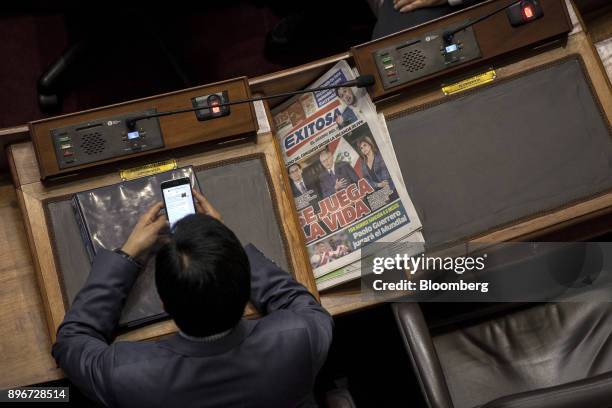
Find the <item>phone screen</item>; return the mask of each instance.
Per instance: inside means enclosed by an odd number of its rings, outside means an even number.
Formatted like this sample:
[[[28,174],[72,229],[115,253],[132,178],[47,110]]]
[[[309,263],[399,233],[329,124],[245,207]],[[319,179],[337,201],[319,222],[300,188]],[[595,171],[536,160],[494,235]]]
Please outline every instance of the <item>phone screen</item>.
[[[194,201],[192,196],[191,185],[187,178],[184,184],[173,185],[162,189],[162,192],[165,204],[166,211],[171,229],[176,222],[188,215],[195,213]]]

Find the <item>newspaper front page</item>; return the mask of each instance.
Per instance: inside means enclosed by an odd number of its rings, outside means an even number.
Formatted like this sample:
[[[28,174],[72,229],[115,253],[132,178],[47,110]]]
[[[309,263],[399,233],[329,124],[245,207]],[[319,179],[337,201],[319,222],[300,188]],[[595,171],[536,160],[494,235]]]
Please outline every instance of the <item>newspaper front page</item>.
[[[376,241],[393,242],[404,240],[422,226],[403,183],[390,140],[385,134],[374,106],[364,89],[352,88],[340,88],[336,90],[319,91],[292,98],[273,110],[273,116],[297,211],[315,276],[318,280],[329,274],[334,285],[355,277],[362,247]],[[353,70],[342,60],[310,87],[340,84],[355,78]]]
[[[321,291],[338,285],[350,280],[357,279],[361,276],[361,270],[362,260],[360,259],[346,266],[316,278],[317,289]],[[420,231],[416,231],[403,238],[396,243],[389,245],[384,251],[390,254],[395,253],[403,253],[408,249],[417,250],[420,246],[406,246],[405,243],[424,243],[424,237]],[[388,141],[388,143],[382,143],[382,146],[386,147],[389,160],[393,164],[389,164],[399,170],[399,164],[392,145],[390,141],[390,137],[384,116],[383,114],[378,114],[378,118],[381,138],[384,141]],[[401,171],[397,171],[397,176],[402,186],[405,186]],[[415,256],[419,253],[407,253],[408,256]]]

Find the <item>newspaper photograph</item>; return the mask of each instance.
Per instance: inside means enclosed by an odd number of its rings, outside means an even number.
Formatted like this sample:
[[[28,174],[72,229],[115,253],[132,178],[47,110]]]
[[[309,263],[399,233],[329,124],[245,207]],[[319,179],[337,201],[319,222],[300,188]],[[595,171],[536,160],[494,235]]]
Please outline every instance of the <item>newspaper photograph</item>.
[[[360,249],[372,242],[393,242],[404,239],[422,226],[401,179],[401,175],[388,138],[384,139],[374,105],[364,89],[352,88],[340,88],[336,90],[317,91],[292,98],[273,110],[273,116],[296,208],[316,279],[333,272],[336,279],[348,269],[344,268],[360,259]],[[355,78],[353,70],[342,60],[310,87],[340,84]]]

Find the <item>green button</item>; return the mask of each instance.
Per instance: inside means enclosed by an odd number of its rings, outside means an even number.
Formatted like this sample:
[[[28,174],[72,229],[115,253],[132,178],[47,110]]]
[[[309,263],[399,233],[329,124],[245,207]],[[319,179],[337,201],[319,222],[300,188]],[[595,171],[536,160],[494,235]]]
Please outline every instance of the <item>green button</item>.
[[[384,57],[382,60],[383,63],[387,64],[391,62],[391,58],[389,57]]]
[[[70,142],[70,138],[69,136],[66,136],[58,138],[58,141],[61,142]]]

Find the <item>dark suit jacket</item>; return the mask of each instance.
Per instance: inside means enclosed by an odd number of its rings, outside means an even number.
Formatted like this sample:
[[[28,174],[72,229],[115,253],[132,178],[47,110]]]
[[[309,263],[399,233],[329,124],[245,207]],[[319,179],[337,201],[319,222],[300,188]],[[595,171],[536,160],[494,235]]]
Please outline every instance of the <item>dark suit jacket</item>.
[[[107,406],[144,407],[288,407],[302,405],[309,399],[315,377],[325,360],[332,337],[332,319],[307,290],[252,246],[245,247],[250,262],[252,275],[252,302],[266,316],[257,320],[242,320],[228,336],[209,343],[189,340],[178,334],[164,340],[140,342],[117,342],[110,345],[111,337],[127,295],[138,274],[138,265],[113,252],[103,251],[96,257],[86,284],[79,293],[58,330],[57,342],[53,345],[52,354],[69,379],[95,401]]]
[[[361,163],[361,167],[362,177],[366,179],[374,189],[378,189],[376,185],[381,182],[387,180],[391,189],[394,189],[394,186],[387,168],[380,152],[376,152],[374,157],[372,170],[369,168],[365,159],[362,157]]]
[[[343,128],[357,121],[357,117],[353,110],[350,106],[347,106],[341,115],[343,120],[341,125],[339,125],[339,128]]]
[[[304,193],[300,192],[300,191],[293,180],[290,180],[290,184],[292,189],[292,192],[294,197],[298,197],[302,195]],[[304,185],[306,188],[306,192],[312,192],[313,190],[306,182],[304,179]]]
[[[335,163],[334,172],[334,176],[330,175],[327,169],[323,168],[323,171],[319,175],[320,186],[323,197],[328,197],[336,192],[335,185],[336,181],[343,178],[347,180],[347,186],[353,183],[357,183],[359,179],[355,171],[348,163],[342,162]]]
[[[290,180],[290,183],[292,191],[293,197],[298,197],[303,194],[300,192],[298,188],[292,180]]]

